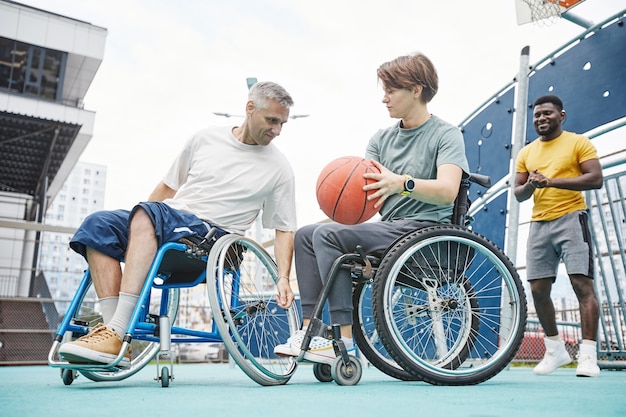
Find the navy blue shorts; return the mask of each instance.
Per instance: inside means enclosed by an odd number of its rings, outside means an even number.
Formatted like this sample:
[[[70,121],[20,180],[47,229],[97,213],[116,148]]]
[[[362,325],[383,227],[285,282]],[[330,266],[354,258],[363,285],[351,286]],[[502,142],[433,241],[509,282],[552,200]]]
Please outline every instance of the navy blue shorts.
[[[141,202],[131,210],[99,211],[87,216],[69,243],[72,249],[86,258],[86,248],[89,247],[118,260],[123,260],[128,244],[128,235],[130,220],[137,209],[142,209],[147,213],[155,227],[155,233],[159,247],[166,242],[173,242],[185,237],[193,236],[204,237],[208,232],[210,225],[192,214],[172,208],[161,202]],[[226,232],[220,231],[216,238]]]

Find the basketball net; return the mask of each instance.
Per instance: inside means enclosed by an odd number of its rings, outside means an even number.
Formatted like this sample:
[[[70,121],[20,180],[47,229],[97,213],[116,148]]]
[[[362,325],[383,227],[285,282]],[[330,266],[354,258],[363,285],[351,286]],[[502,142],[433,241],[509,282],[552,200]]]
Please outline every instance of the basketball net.
[[[559,0],[521,0],[527,4],[531,12],[531,18],[534,24],[538,26],[548,26],[559,20],[561,16],[561,8],[559,4]]]

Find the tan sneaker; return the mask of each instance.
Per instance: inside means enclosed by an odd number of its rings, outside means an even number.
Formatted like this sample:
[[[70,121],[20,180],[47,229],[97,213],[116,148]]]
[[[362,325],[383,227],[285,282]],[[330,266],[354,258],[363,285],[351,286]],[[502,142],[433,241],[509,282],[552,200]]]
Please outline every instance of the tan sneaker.
[[[63,343],[59,349],[59,355],[64,359],[71,363],[85,364],[86,363],[97,363],[108,364],[114,361],[119,354],[123,343],[118,334],[109,327],[99,323],[87,334],[74,341]],[[129,368],[132,351],[130,345],[123,358],[117,366],[121,368]]]

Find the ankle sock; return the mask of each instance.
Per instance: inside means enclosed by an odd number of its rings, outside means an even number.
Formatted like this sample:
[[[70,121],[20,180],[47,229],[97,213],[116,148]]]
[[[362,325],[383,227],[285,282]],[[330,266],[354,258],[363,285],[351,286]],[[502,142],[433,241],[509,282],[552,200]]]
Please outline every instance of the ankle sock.
[[[99,299],[100,312],[101,312],[104,323],[108,323],[112,318],[115,312],[118,303],[119,297],[115,296],[106,297]]]
[[[352,338],[347,338],[349,337],[342,336],[341,339],[347,351],[353,348],[354,346],[354,342]]]
[[[110,322],[105,323],[110,327],[122,338],[123,338],[138,300],[138,295],[136,295],[120,292],[118,303],[114,314]]]

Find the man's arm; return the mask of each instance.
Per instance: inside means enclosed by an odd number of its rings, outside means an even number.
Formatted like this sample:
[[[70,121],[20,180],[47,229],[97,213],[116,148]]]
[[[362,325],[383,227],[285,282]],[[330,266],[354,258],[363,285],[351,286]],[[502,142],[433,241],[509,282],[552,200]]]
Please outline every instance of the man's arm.
[[[526,172],[517,172],[515,175],[515,181],[514,194],[518,202],[522,202],[530,198],[533,194],[537,186],[529,180],[529,174]]]
[[[276,299],[279,305],[284,308],[289,308],[294,300],[294,295],[289,282],[289,277],[291,268],[294,246],[294,233],[277,230],[275,231],[274,252],[278,269],[278,280],[277,284],[278,294]]]
[[[537,188],[543,188],[550,187],[578,191],[584,191],[594,189],[600,189],[603,184],[603,177],[601,165],[598,159],[593,159],[582,162],[580,165],[582,175],[571,178],[548,178],[538,173],[531,176],[531,181],[536,181]]]
[[[162,201],[175,195],[176,191],[171,188],[162,182],[160,182],[155,188],[149,196],[148,201]]]

